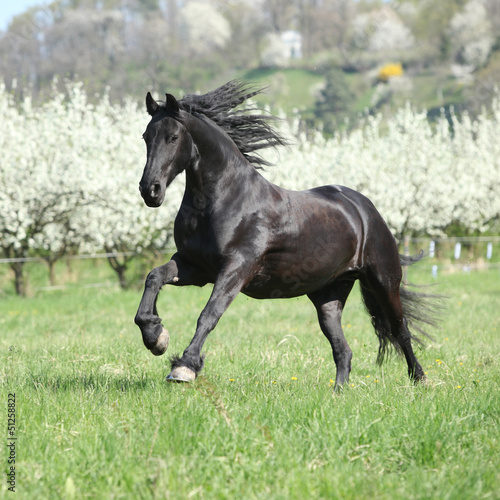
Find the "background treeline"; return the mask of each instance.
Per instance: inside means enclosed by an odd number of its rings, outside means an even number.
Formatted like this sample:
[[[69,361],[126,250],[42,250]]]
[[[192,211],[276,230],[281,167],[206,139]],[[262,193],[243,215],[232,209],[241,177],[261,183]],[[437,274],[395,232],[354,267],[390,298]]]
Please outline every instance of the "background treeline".
[[[160,209],[153,210],[145,206],[139,194],[138,184],[145,161],[145,148],[141,137],[149,118],[144,108],[131,100],[113,103],[105,96],[95,103],[90,102],[82,84],[68,83],[63,94],[54,88],[50,99],[36,105],[28,94],[19,102],[4,86],[0,87],[0,257],[10,266],[15,278],[16,292],[22,295],[26,292],[24,270],[25,260],[35,256],[44,259],[52,270],[57,260],[69,255],[106,252],[123,288],[128,285],[126,271],[135,254],[156,253],[170,245],[173,221],[182,201],[184,176],[180,175],[169,187],[167,199]],[[386,120],[381,113],[368,117],[354,129],[327,138],[319,132],[302,132],[300,117],[281,121],[280,132],[295,144],[275,152],[266,150],[266,158],[277,165],[262,173],[272,181],[287,188],[298,190],[326,184],[343,184],[362,192],[372,200],[398,239],[415,236],[499,234],[500,213],[500,100],[494,99],[492,105],[472,121],[469,116],[440,115],[433,124],[420,112],[407,105]]]
[[[436,116],[442,106],[478,114],[482,106],[489,104],[500,77],[500,3],[496,0],[417,0],[385,1],[326,0],[58,0],[42,7],[35,7],[15,18],[0,38],[0,73],[9,88],[17,80],[17,93],[30,86],[35,97],[44,96],[55,75],[82,80],[90,98],[108,87],[111,101],[129,94],[141,100],[146,91],[205,91],[236,76],[270,83],[274,92],[267,99],[269,104],[288,110],[300,109],[306,124],[322,126],[327,133],[344,126],[346,118],[352,123],[365,109],[390,111],[408,99]],[[301,48],[290,58],[282,35],[291,30],[301,34]]]

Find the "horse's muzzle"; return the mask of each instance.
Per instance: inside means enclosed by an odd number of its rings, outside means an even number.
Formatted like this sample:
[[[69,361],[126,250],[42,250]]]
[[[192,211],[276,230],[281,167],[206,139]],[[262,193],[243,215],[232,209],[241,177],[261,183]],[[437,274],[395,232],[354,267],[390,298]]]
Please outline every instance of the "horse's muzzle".
[[[155,182],[149,186],[144,186],[141,184],[139,184],[139,189],[142,197],[144,201],[148,207],[159,207],[162,203],[164,199],[165,192],[159,182]]]

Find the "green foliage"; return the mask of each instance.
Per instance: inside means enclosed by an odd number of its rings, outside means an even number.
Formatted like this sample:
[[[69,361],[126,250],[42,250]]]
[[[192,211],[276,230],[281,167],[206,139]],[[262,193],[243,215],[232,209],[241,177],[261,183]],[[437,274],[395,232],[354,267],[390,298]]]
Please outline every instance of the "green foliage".
[[[439,2],[418,2],[422,4],[415,22],[414,33],[424,43],[430,43],[435,45],[436,52],[436,56],[442,60],[446,60],[449,56],[451,51],[451,45],[448,30],[448,26],[451,18],[457,12],[467,3],[467,0],[443,0]]]
[[[325,85],[315,103],[315,114],[318,119],[323,122],[324,132],[329,135],[333,134],[336,131],[346,128],[348,120],[352,117],[355,100],[355,96],[351,90],[345,75],[343,71],[339,68],[330,68],[325,75]]]
[[[418,355],[430,381],[414,388],[408,381],[404,361],[393,357],[382,367],[376,366],[376,339],[356,291],[349,300],[342,323],[354,354],[350,386],[340,395],[333,395],[331,383],[335,370],[327,342],[321,334],[309,300],[257,301],[239,296],[206,342],[206,369],[193,385],[168,385],[163,380],[168,371],[165,358],[154,358],[144,347],[132,319],[139,300],[140,292],[84,289],[46,293],[25,300],[9,297],[0,300],[0,384],[5,404],[8,393],[16,393],[17,451],[17,499],[87,498],[102,499],[212,498],[281,499],[360,499],[495,498],[500,488],[498,471],[500,366],[499,362],[498,269],[487,273],[446,275],[434,291],[447,294],[445,320]],[[190,340],[199,314],[211,289],[168,289],[159,297],[158,306],[172,335],[169,354],[181,352]],[[424,282],[425,276],[417,271],[411,281]],[[7,497],[6,482],[1,481],[0,496]]]

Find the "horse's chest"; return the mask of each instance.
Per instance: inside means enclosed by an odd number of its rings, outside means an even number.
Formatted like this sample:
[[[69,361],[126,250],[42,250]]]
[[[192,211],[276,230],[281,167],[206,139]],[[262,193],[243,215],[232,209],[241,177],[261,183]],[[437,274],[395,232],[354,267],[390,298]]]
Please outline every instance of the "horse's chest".
[[[219,259],[218,247],[213,227],[207,215],[190,209],[181,209],[175,220],[174,235],[177,250],[187,258],[195,265],[199,266],[207,270],[217,267]]]

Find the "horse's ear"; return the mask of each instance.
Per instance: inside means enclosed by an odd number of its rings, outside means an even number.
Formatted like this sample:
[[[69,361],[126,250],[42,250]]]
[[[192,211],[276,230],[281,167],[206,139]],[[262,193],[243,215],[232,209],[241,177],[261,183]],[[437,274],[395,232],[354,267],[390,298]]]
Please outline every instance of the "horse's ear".
[[[148,112],[151,116],[155,116],[154,115],[158,109],[159,106],[157,102],[155,101],[150,92],[148,92],[146,96],[146,107]]]
[[[166,96],[166,108],[167,112],[173,115],[178,115],[179,113],[179,106],[177,101],[173,95],[167,93]]]

